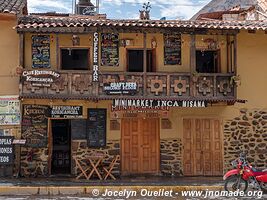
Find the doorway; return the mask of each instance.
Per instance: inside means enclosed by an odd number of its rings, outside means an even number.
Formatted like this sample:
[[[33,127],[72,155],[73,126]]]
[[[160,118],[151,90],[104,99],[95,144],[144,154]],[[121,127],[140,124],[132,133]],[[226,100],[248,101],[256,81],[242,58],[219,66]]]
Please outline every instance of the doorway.
[[[220,120],[216,119],[183,119],[183,146],[184,144],[183,162],[184,176],[221,176],[223,173],[222,143],[222,139],[220,125]]]
[[[136,174],[159,174],[160,156],[160,148],[159,123],[159,119],[153,118],[145,118],[147,119],[139,118],[131,118],[127,119],[122,119],[122,133],[121,156],[122,168],[121,170],[123,175]]]
[[[127,51],[127,55],[128,71],[131,72],[143,72],[144,51],[142,50],[129,50]],[[147,72],[154,72],[156,71],[155,60],[155,51],[154,49],[152,50],[147,50]]]
[[[70,174],[71,172],[71,164],[70,160],[71,154],[71,133],[70,120],[67,120],[63,119],[61,120],[52,120],[52,134],[53,142],[52,155],[51,170],[51,174],[55,175],[60,174]]]
[[[210,50],[206,51],[197,50],[196,53],[196,71],[199,73],[220,73],[220,65],[219,67],[220,59],[219,61],[220,55],[220,51],[212,51]]]

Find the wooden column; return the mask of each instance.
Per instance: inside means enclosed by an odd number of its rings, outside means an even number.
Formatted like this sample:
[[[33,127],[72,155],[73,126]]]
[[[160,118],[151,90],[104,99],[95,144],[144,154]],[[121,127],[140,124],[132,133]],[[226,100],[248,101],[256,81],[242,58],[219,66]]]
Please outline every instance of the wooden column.
[[[234,38],[234,73],[237,74],[237,35],[235,35]]]
[[[190,53],[190,69],[191,73],[196,71],[196,35],[194,34],[192,34],[191,37]]]
[[[56,35],[56,69],[59,70],[60,70],[60,65],[59,67],[60,63],[60,55],[58,54],[60,54],[59,50],[60,52],[59,45],[59,36],[57,32]]]
[[[143,79],[144,95],[144,97],[147,93],[146,88],[147,90],[147,35],[145,31],[143,34],[143,49],[144,47],[143,54],[143,75],[144,73],[143,78],[145,79]]]
[[[24,55],[25,51],[24,50],[25,46],[24,48],[25,44],[25,38],[24,33],[20,33],[19,36],[19,65],[24,68]]]
[[[226,37],[226,42],[227,56],[227,73],[230,73],[231,71],[231,63],[230,65],[231,61],[230,58],[231,58],[230,54],[231,54],[230,48],[231,44],[230,37],[228,34]]]

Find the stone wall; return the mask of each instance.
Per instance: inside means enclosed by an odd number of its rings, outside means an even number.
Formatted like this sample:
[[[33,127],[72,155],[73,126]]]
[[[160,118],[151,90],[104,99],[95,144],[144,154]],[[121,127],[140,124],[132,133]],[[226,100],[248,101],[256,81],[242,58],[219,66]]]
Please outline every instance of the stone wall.
[[[240,116],[235,118],[231,120],[227,120],[224,125],[224,172],[232,168],[230,162],[238,157],[239,152],[242,150],[248,150],[248,158],[252,165],[259,167],[267,167],[267,110],[253,110],[241,109],[240,112],[241,112]]]
[[[107,164],[109,164],[112,160],[115,155],[120,155],[120,141],[118,140],[111,140],[107,142],[107,146],[103,148],[96,149],[87,147],[87,141],[85,140],[73,140],[72,143],[72,156],[78,157],[77,158],[77,159],[85,163],[89,162],[88,161],[86,158],[90,155],[94,154],[95,153],[101,153],[105,154],[105,157],[104,162]],[[113,174],[118,176],[120,173],[120,160],[119,160],[114,167]],[[75,174],[80,173],[76,164],[74,160],[72,160],[72,174]]]
[[[161,171],[163,175],[181,176],[183,175],[182,162],[182,143],[181,139],[161,139],[160,145],[161,163]]]
[[[48,148],[30,148],[22,147],[21,150],[21,167],[20,165],[21,176],[26,177],[48,176]]]

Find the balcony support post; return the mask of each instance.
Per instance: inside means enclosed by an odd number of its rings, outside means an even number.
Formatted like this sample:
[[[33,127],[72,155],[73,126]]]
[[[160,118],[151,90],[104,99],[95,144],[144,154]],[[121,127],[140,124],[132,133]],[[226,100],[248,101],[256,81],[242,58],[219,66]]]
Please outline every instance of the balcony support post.
[[[237,74],[237,35],[234,35],[234,73]]]
[[[196,71],[196,36],[195,34],[191,34],[191,38],[190,53],[190,69],[191,73]]]
[[[25,37],[24,33],[20,33],[19,36],[19,64],[23,69],[24,67],[24,58],[25,54],[24,56],[25,50]]]
[[[143,49],[144,47],[143,54],[143,91],[144,89],[143,95],[145,96],[147,92],[146,90],[147,88],[147,34],[145,31],[143,34]]]
[[[59,53],[60,49],[59,48],[59,37],[57,32],[56,37],[56,69],[59,70],[60,68],[59,64],[60,66],[60,62],[59,59],[60,61]]]

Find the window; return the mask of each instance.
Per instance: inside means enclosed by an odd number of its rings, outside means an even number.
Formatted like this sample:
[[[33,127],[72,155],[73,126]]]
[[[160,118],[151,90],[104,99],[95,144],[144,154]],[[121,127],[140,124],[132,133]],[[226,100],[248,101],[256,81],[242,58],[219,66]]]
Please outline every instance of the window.
[[[220,55],[219,51],[203,51],[197,50],[196,53],[196,71],[199,73],[218,73],[220,72],[219,63],[219,55]]]
[[[65,49],[61,49],[61,68],[64,70],[88,70],[89,68],[89,49],[76,49],[69,48]]]
[[[127,52],[128,70],[130,72],[142,72],[144,71],[143,66],[144,58],[143,60],[144,52],[143,50],[128,50]],[[155,67],[156,60],[155,62],[156,57],[155,54],[155,50],[147,50],[147,72],[155,72],[156,70],[156,65]]]

